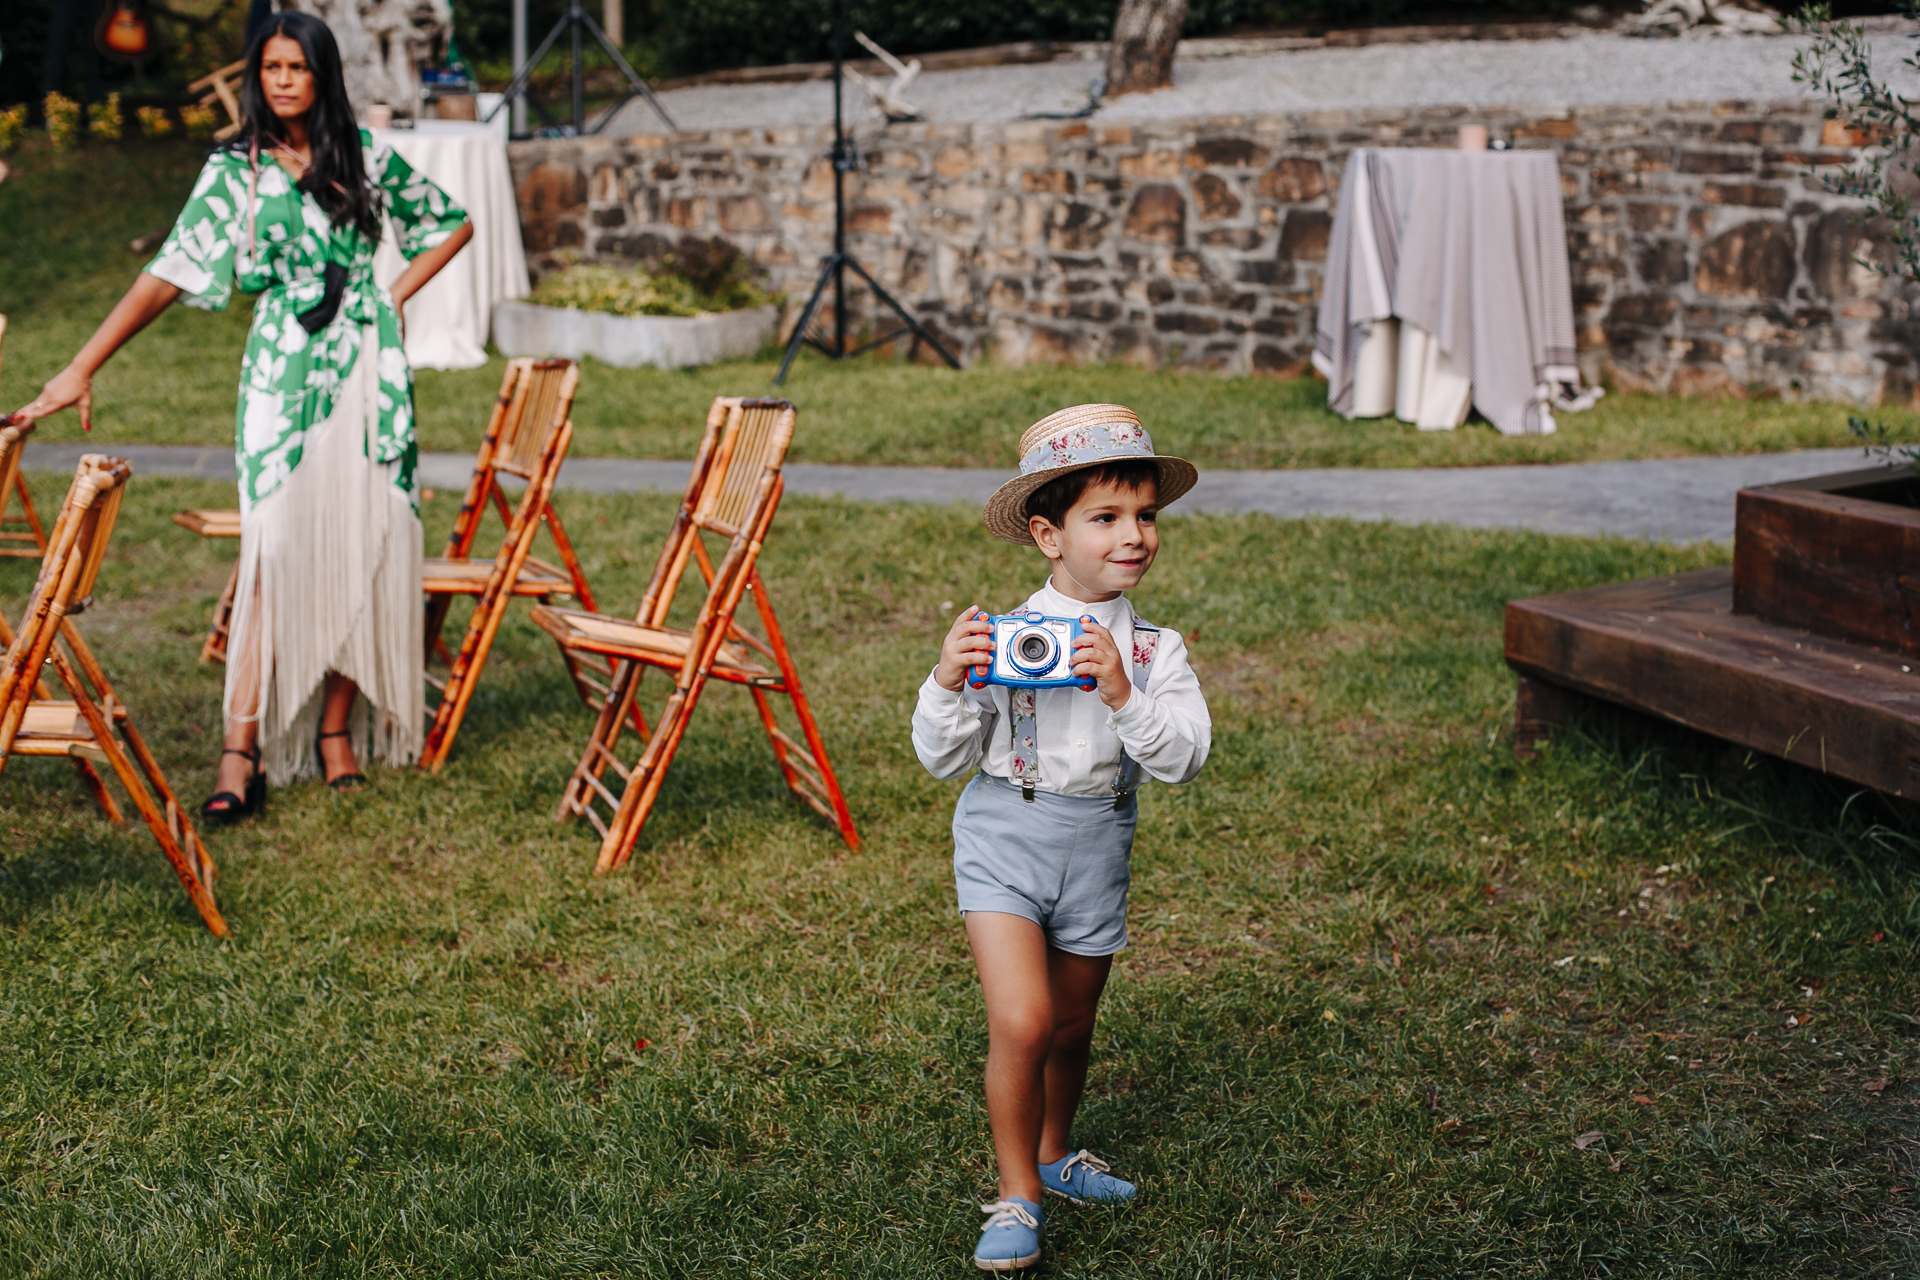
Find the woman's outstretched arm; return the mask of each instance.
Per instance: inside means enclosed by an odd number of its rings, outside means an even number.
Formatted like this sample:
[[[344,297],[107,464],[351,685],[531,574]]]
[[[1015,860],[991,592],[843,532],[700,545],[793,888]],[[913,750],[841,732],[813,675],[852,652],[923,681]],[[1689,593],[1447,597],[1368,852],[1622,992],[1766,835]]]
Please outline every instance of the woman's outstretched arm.
[[[114,353],[176,300],[182,289],[144,271],[65,369],[46,383],[38,397],[11,416],[17,419],[36,420],[77,404],[84,429],[91,430],[91,377]]]

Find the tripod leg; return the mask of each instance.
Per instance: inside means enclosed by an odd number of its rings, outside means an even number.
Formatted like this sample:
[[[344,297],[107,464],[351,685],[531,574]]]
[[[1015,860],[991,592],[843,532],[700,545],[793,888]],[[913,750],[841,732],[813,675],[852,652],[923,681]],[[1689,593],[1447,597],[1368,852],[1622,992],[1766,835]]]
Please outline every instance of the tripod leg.
[[[805,339],[826,288],[833,276],[840,257],[836,253],[826,259],[820,276],[799,321],[792,334],[780,368],[774,380],[774,386],[782,386],[798,351]]]
[[[650,88],[626,60],[621,52],[608,38],[600,26],[590,15],[582,13],[580,19],[601,46],[610,56],[637,93],[645,98],[669,129],[678,132],[678,126]],[[632,95],[628,95],[608,113],[591,132],[598,133],[612,119],[614,114]]]
[[[961,366],[957,359],[945,349],[903,305],[895,299],[879,284],[856,258],[848,255],[845,260],[872,288],[881,300],[898,315],[918,339],[925,341],[936,351],[951,368],[958,370]]]
[[[516,96],[523,96],[528,82],[534,70],[547,54],[567,26],[567,21],[564,15],[545,38],[523,66],[519,68],[504,91],[499,109],[506,109]],[[543,109],[542,115],[547,116]]]

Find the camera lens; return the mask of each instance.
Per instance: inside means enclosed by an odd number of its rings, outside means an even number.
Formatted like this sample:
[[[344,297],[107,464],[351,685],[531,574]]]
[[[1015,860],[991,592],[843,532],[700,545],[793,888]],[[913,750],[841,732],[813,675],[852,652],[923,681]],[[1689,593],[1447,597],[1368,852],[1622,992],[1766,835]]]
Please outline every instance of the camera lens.
[[[1049,674],[1059,656],[1059,644],[1054,635],[1042,627],[1029,625],[1019,631],[1011,638],[1006,651],[1012,666],[1022,675],[1038,678]]]

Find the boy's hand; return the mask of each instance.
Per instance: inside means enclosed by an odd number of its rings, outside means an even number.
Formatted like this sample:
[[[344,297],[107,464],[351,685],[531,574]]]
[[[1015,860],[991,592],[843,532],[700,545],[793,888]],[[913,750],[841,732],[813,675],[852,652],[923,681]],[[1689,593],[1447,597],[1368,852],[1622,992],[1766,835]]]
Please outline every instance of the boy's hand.
[[[1128,672],[1111,633],[1088,616],[1083,615],[1080,620],[1083,633],[1074,645],[1072,669],[1075,675],[1096,680],[1100,700],[1112,711],[1118,711],[1126,704],[1133,690]]]
[[[954,692],[960,691],[971,667],[990,665],[993,651],[989,616],[977,606],[969,606],[955,620],[942,645],[939,661],[935,671],[935,680],[941,687]]]

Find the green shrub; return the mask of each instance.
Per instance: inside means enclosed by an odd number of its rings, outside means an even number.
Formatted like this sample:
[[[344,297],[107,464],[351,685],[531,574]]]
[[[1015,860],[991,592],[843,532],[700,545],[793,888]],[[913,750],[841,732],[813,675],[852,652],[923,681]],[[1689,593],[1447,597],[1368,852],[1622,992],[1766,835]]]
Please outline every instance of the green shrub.
[[[105,103],[93,105],[88,116],[88,134],[96,140],[106,142],[119,142],[123,136],[124,118],[119,93],[109,94]]]
[[[149,139],[158,139],[170,136],[173,131],[173,123],[164,108],[152,106],[141,106],[137,112],[138,124],[142,137]]]
[[[671,251],[635,267],[580,263],[544,277],[534,289],[531,300],[540,305],[624,315],[686,316],[766,305],[772,299],[752,278],[746,260],[737,247],[718,236],[708,240],[689,236]]]
[[[0,153],[11,151],[18,143],[26,127],[28,109],[25,104],[20,104],[0,112]]]
[[[80,135],[80,104],[56,91],[46,95],[43,108],[51,146],[56,151],[70,151],[77,143]]]
[[[191,105],[180,108],[180,115],[188,137],[198,141],[211,140],[216,128],[216,114],[211,106]]]

